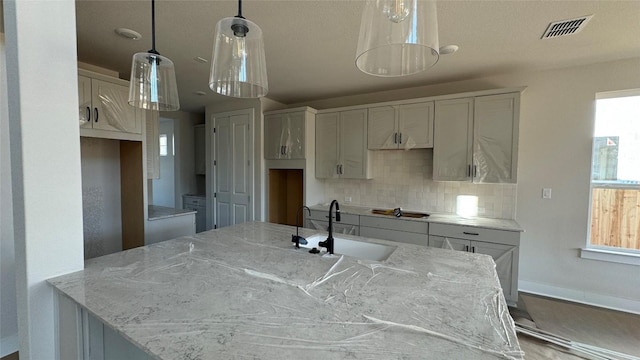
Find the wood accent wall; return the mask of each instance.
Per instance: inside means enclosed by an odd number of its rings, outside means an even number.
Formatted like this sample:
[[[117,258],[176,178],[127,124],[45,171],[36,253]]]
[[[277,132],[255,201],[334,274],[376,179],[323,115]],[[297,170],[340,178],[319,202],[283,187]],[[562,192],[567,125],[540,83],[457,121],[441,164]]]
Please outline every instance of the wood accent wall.
[[[640,250],[640,190],[632,189],[600,188],[595,188],[592,190],[591,245],[598,245],[609,246]]]
[[[122,246],[123,250],[144,246],[144,225],[145,221],[144,212],[144,199],[143,182],[146,181],[143,171],[143,142],[139,141],[120,141],[121,192],[122,222]]]
[[[299,169],[270,169],[268,174],[269,178],[269,222],[295,226],[296,224],[296,214],[298,210],[303,204],[303,170]],[[301,213],[299,222],[302,226],[303,222]]]

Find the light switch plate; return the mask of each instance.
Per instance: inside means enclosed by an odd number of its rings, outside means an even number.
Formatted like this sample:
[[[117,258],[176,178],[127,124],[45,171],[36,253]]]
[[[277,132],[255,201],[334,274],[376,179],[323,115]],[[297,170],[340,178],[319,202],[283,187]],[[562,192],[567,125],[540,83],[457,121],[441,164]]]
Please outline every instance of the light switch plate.
[[[552,195],[552,189],[550,188],[543,188],[542,191],[542,198],[545,199],[551,199]]]

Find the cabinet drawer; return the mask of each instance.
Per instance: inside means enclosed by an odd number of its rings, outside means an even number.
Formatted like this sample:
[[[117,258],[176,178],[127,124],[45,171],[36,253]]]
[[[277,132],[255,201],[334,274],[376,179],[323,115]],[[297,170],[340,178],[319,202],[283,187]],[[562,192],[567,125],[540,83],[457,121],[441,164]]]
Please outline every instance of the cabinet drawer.
[[[429,234],[434,235],[451,238],[483,241],[518,246],[519,244],[519,233],[511,231],[499,230],[468,226],[435,223],[431,223],[429,227]]]
[[[192,197],[184,197],[183,199],[184,205],[195,206],[206,206],[206,202],[205,199]]]
[[[371,216],[361,216],[360,225],[375,228],[408,232],[423,234],[427,235],[429,226],[428,222],[403,220],[395,218],[387,218]]]
[[[405,243],[427,246],[428,242],[428,235],[425,233],[416,233],[403,231],[391,230],[377,228],[365,227],[360,227],[360,236],[370,238],[387,240],[400,242]]]
[[[357,215],[341,213],[341,221],[338,223],[353,225],[359,225],[360,221],[359,220],[359,216]],[[311,215],[307,218],[321,221],[328,221],[328,211],[314,210],[310,211]],[[334,217],[334,224],[339,222],[335,222],[335,218]]]

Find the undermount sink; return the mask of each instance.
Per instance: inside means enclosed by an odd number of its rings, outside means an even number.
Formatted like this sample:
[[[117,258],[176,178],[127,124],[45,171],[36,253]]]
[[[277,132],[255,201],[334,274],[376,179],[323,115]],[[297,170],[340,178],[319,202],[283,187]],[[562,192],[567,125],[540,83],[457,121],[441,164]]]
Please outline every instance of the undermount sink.
[[[397,246],[390,246],[347,239],[334,236],[334,253],[358,258],[376,261],[384,261],[396,250]],[[313,236],[306,238],[307,244],[300,244],[300,247],[307,248],[319,248],[318,243],[327,239],[327,235],[313,235]]]

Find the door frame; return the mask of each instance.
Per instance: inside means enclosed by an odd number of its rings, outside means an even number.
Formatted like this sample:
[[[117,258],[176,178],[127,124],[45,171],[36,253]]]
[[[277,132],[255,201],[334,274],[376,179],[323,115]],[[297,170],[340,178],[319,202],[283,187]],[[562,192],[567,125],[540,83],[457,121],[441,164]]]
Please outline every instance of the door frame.
[[[249,118],[249,131],[250,135],[249,144],[249,154],[251,154],[251,159],[252,163],[249,170],[250,171],[249,178],[250,199],[249,214],[248,218],[252,221],[255,219],[256,190],[255,183],[256,167],[255,144],[255,108],[247,108],[245,109],[223,112],[211,114],[205,125],[207,135],[206,140],[206,151],[207,163],[206,167],[207,179],[207,192],[206,196],[207,200],[206,205],[208,214],[206,223],[207,229],[213,229],[216,224],[216,216],[217,218],[216,208],[217,204],[214,195],[217,189],[217,167],[212,165],[217,158],[216,149],[216,138],[214,134],[214,130],[216,126],[216,118],[240,115],[247,115]]]

